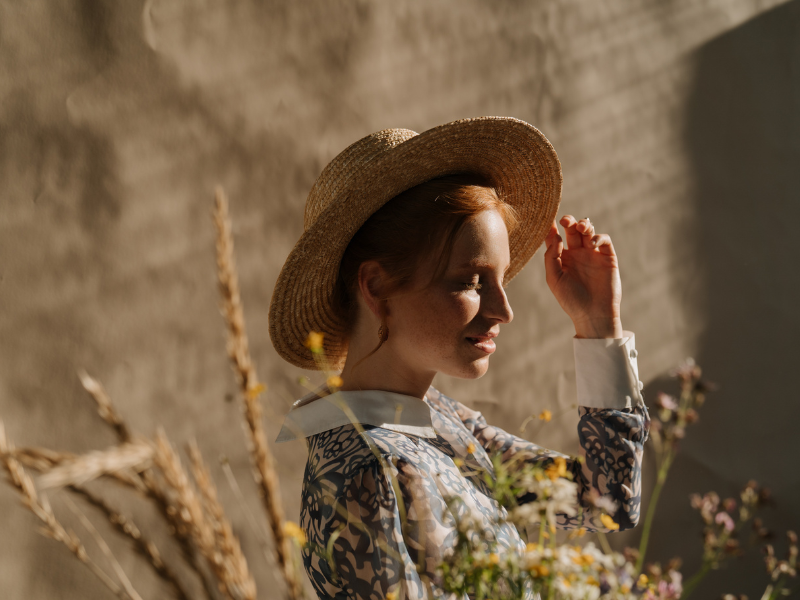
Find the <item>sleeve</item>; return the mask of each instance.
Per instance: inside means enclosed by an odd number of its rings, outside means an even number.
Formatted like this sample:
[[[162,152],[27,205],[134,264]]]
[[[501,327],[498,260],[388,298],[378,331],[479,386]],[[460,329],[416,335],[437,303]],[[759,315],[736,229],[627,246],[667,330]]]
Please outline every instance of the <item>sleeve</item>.
[[[347,477],[332,475],[325,480],[315,482],[318,491],[305,493],[301,522],[310,543],[304,554],[305,568],[316,592],[321,599],[337,599],[371,600],[385,598],[389,592],[395,593],[397,598],[421,598],[426,597],[416,566],[404,540],[401,515],[404,502],[397,502],[395,485],[385,471],[385,466],[394,469],[391,463],[377,458]],[[320,502],[309,504],[305,501],[316,493]],[[314,511],[315,504],[324,510]]]
[[[609,513],[619,530],[630,529],[638,523],[641,505],[641,475],[643,446],[648,436],[650,421],[641,393],[633,334],[625,331],[626,337],[615,340],[575,339],[576,377],[578,385],[579,419],[578,429],[579,455],[577,459],[542,447],[488,424],[482,415],[453,400],[455,412],[488,453],[502,453],[502,460],[508,460],[518,452],[525,451],[533,455],[531,459],[546,466],[557,457],[564,457],[578,487],[579,512],[575,517],[558,514],[558,527],[567,529],[584,527],[592,531],[612,531],[599,517]]]

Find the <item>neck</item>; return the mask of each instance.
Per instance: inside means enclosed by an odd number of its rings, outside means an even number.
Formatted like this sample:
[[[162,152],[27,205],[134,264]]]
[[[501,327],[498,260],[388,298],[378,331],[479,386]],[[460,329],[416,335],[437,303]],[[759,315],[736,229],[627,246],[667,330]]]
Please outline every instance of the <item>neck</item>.
[[[419,371],[408,365],[394,352],[389,339],[377,351],[369,355],[378,341],[366,341],[363,336],[356,336],[350,340],[347,358],[341,376],[343,380],[342,391],[369,390],[379,390],[397,393],[423,399],[433,381],[436,371]]]

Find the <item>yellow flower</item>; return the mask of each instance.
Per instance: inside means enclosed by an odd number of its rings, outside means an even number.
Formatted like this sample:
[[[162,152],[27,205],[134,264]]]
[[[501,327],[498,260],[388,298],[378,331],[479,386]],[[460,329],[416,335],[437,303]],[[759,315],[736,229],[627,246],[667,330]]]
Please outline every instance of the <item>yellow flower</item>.
[[[546,422],[550,422],[552,418],[552,414],[550,410],[545,409],[539,414],[538,418]]]
[[[386,593],[385,598],[387,600],[397,600],[398,594],[397,596],[397,592],[393,592],[391,591]]]
[[[283,530],[284,534],[294,539],[297,543],[301,545],[305,545],[307,541],[306,535],[302,529],[295,523],[291,521],[285,521],[283,525]]]
[[[476,447],[473,443],[469,443],[467,447],[467,452],[468,454],[472,454],[475,452],[476,448]]]
[[[594,557],[588,554],[579,554],[571,559],[576,565],[581,566],[590,566],[595,561]]]
[[[623,584],[620,589],[621,592],[626,594],[630,592],[631,589],[629,585],[625,584]]]
[[[538,548],[537,544],[529,543],[527,544],[526,545],[526,552],[533,552],[537,550]]]
[[[537,577],[547,577],[550,572],[548,567],[545,565],[538,564],[540,565],[533,565],[528,569],[530,573]]]
[[[489,556],[489,563],[493,565],[498,565],[500,562],[500,558],[498,554],[496,553],[491,553]]]
[[[464,462],[462,459],[458,458],[454,458],[453,461],[454,465],[459,468],[463,466]]]
[[[619,526],[609,515],[603,514],[599,517],[602,523],[608,530],[618,530]]]
[[[637,581],[637,586],[643,588],[647,585],[649,581],[648,577],[644,574],[640,574],[640,575]]]
[[[266,386],[261,383],[257,383],[252,387],[247,390],[246,395],[248,399],[252,400],[256,398],[263,392],[266,390]]]
[[[586,584],[600,587],[600,584],[598,580],[592,576],[589,576],[586,580]]]
[[[566,465],[566,459],[562,457],[557,457],[552,465],[551,465],[546,469],[545,473],[553,482],[560,477],[565,477],[567,472]]]
[[[324,334],[320,332],[311,331],[308,336],[304,343],[305,346],[314,353],[319,353],[322,351]]]
[[[340,376],[336,375],[332,375],[327,378],[327,387],[332,390],[334,390],[342,387],[344,382]]]

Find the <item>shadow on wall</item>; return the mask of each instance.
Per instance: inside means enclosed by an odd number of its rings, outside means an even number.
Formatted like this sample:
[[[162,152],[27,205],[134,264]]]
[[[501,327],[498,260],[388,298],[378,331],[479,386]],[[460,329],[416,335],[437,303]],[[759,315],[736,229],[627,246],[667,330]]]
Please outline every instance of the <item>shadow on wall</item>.
[[[698,241],[676,239],[676,243],[695,243],[699,271],[704,274],[705,329],[696,358],[707,378],[720,386],[702,409],[700,423],[690,430],[663,502],[654,533],[656,559],[664,560],[688,547],[694,549],[683,572],[691,574],[700,561],[700,520],[688,506],[688,493],[716,490],[724,497],[734,495],[750,478],[772,488],[778,507],[767,512],[767,522],[776,525],[776,549],[781,556],[785,550],[784,530],[800,526],[800,472],[798,468],[800,409],[797,375],[800,352],[800,277],[798,235],[800,224],[800,2],[794,1],[768,12],[702,47],[696,56],[696,80],[688,104],[685,139],[688,156],[694,170]],[[717,597],[722,591],[759,597],[768,580],[758,551],[748,550],[750,556],[711,576],[693,595],[698,598]]]

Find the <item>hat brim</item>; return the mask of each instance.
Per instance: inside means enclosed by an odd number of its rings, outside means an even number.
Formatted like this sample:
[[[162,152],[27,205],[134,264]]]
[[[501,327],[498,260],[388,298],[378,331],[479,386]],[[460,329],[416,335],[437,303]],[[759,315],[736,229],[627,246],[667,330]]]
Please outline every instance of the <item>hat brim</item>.
[[[346,355],[345,324],[338,321],[332,308],[332,299],[341,258],[352,237],[370,216],[395,196],[428,180],[451,174],[474,173],[492,181],[501,199],[514,207],[519,217],[519,226],[511,233],[509,241],[511,262],[506,281],[515,277],[543,242],[557,213],[561,195],[562,179],[561,166],[554,148],[541,132],[527,122],[507,117],[483,117],[447,123],[414,136],[357,167],[357,171],[344,189],[335,191],[337,196],[306,230],[290,253],[277,280],[269,311],[270,337],[278,353],[291,364],[308,369],[319,369],[313,353],[303,344],[311,331],[324,332],[324,353],[331,368],[342,368]]]

